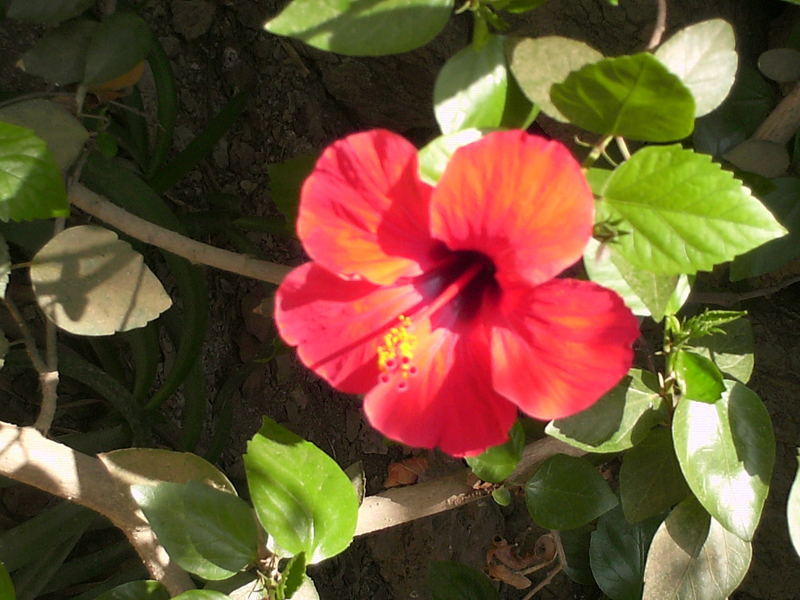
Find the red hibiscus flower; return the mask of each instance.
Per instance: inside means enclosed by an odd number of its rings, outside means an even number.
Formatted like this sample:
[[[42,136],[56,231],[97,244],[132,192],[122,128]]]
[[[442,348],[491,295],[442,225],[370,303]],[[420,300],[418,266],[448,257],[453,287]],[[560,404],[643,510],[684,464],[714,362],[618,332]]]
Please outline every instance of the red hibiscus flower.
[[[364,409],[369,422],[384,435],[414,447],[439,447],[453,456],[473,455],[505,441],[518,409],[539,419],[564,418],[591,405],[626,373],[632,362],[631,345],[638,335],[637,321],[616,294],[591,282],[553,278],[579,259],[592,232],[594,200],[579,166],[563,145],[518,131],[495,132],[456,151],[435,189],[419,179],[416,149],[403,138],[382,129],[349,136],[326,149],[302,189],[297,232],[312,260],[289,273],[276,294],[276,322],[283,340],[296,348],[303,363],[343,393],[365,394]]]

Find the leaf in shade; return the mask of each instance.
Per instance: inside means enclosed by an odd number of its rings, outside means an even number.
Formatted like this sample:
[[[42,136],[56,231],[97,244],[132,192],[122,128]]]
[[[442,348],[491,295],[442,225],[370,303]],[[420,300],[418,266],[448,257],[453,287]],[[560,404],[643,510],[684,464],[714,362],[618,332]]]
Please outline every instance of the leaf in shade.
[[[747,318],[740,318],[719,326],[720,332],[714,333],[691,340],[691,350],[712,360],[723,373],[743,383],[747,383],[753,371],[754,363],[754,339],[751,325]]]
[[[499,600],[499,596],[489,578],[482,572],[457,562],[451,561],[432,561],[428,577],[428,587],[430,591],[432,600]]]
[[[54,24],[78,16],[94,4],[94,0],[12,0],[7,4],[6,17],[22,21],[40,24]]]
[[[22,56],[18,65],[26,72],[32,75],[40,77],[51,83],[59,85],[65,85],[82,81],[85,72],[86,56],[93,31],[100,25],[97,21],[85,19],[76,19],[67,22],[55,29],[48,31],[26,52]]]
[[[149,54],[152,43],[152,35],[148,25],[138,16],[130,12],[118,11],[107,17],[92,33],[91,40],[87,49],[85,69],[82,82],[87,85],[102,84],[130,71]]]
[[[504,481],[515,469],[521,458],[525,443],[525,434],[521,423],[517,421],[512,427],[509,434],[509,439],[504,443],[488,449],[475,457],[466,458],[466,461],[476,476],[482,480],[497,483]]]

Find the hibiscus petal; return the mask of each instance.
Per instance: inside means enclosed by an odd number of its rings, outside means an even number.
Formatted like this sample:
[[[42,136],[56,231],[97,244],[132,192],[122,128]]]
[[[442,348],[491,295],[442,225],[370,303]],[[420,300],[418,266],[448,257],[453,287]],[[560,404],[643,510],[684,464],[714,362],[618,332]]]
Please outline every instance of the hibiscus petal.
[[[420,274],[430,262],[432,253],[438,246],[429,235],[429,201],[432,188],[419,179],[416,148],[403,138],[386,130],[373,130],[349,136],[334,143],[325,150],[302,188],[297,230],[304,247],[312,259],[330,271],[347,275],[358,275],[376,284],[391,284],[402,276],[414,276]]]
[[[502,285],[526,282],[533,285],[549,280],[579,259],[592,233],[594,203],[592,194],[579,165],[562,144],[519,131],[494,132],[455,151],[431,198],[431,234],[452,249],[481,251],[492,259],[497,269],[497,280]]]
[[[378,382],[378,348],[386,331],[397,322],[398,317],[422,299],[412,284],[380,287],[365,281],[344,280],[312,262],[294,269],[283,281],[276,294],[275,319],[280,334],[286,343],[297,347],[298,356],[304,364],[338,389],[347,393],[365,393]]]
[[[495,389],[529,415],[541,419],[552,419],[565,417],[585,409],[616,384],[629,370],[633,356],[631,345],[639,335],[637,320],[616,293],[590,282],[567,279],[556,279],[532,289],[518,289],[505,295],[503,309],[491,336],[493,382]]]
[[[418,342],[414,348],[412,365],[418,369],[417,374],[406,378],[396,372],[366,395],[364,402],[364,410],[371,425],[388,437],[414,447],[439,447],[442,451],[455,456],[468,456],[477,454],[489,447],[505,442],[517,413],[516,407],[492,389],[487,337],[479,334],[479,328],[457,334],[443,326],[431,330],[429,321],[413,322],[411,329]]]

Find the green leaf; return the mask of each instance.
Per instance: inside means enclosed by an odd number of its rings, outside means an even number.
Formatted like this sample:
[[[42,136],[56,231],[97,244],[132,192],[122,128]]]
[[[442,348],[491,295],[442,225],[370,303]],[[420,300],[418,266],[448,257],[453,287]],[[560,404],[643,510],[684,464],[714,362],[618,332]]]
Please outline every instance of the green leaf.
[[[758,396],[742,384],[726,380],[726,391],[720,400],[712,404],[684,399],[679,402],[674,414],[673,433],[676,454],[687,483],[704,508],[727,529],[743,540],[751,540],[759,521],[768,490],[775,458],[775,439],[769,414]]]
[[[452,0],[294,0],[276,17],[267,23],[264,27],[271,33],[293,37],[319,49],[346,55],[373,56],[405,52],[426,44],[442,30],[450,18],[453,6]]]
[[[30,269],[30,277],[38,304],[47,317],[63,330],[82,335],[107,335],[144,326],[171,306],[172,302],[160,282],[143,262],[143,257],[126,242],[118,239],[116,233],[98,226],[83,225],[66,229],[54,237],[34,256]]]
[[[747,383],[753,371],[754,363],[754,341],[752,328],[748,319],[741,318],[718,326],[719,331],[690,342],[692,351],[711,359],[723,373],[743,383]]]
[[[508,78],[508,86],[503,113],[500,124],[500,128],[511,129],[528,129],[537,117],[540,111],[540,107],[529,100],[520,87],[514,76],[510,75]]]
[[[588,409],[569,417],[552,421],[546,427],[547,434],[573,446],[593,453],[616,453],[632,447],[645,437],[655,425],[668,419],[664,402],[659,393],[658,381],[652,373],[633,368],[626,377]]]
[[[432,600],[499,600],[499,596],[491,581],[484,573],[460,563],[452,561],[431,561],[428,577],[428,587],[430,591]]]
[[[645,564],[648,550],[652,539],[662,519],[657,517],[637,524],[631,524],[626,521],[621,508],[617,507],[599,518],[597,529],[591,534],[591,543],[589,553],[592,572],[599,587],[611,600],[641,600]]]
[[[9,279],[11,268],[11,263],[8,245],[4,237],[0,234],[0,299],[4,299]]]
[[[16,595],[14,585],[9,574],[4,565],[0,562],[0,598],[7,600],[16,600]]]
[[[491,493],[492,499],[500,506],[508,506],[512,503],[513,497],[511,492],[508,488],[504,487],[498,487],[500,488],[493,489]]]
[[[145,581],[134,581],[122,584],[98,596],[95,600],[169,600],[170,595],[166,589],[159,581],[147,580]]]
[[[431,185],[435,185],[445,170],[448,163],[454,152],[462,146],[469,144],[482,138],[489,130],[465,129],[452,134],[439,136],[420,149],[418,155],[420,176],[422,180]]]
[[[63,179],[57,164],[45,141],[35,135],[32,130],[0,122],[0,220],[28,220],[68,216],[69,208]]]
[[[781,83],[787,83],[794,82],[800,79],[800,51],[794,48],[773,48],[762,53],[758,58],[758,67],[762,74],[774,81]]]
[[[502,121],[508,88],[508,76],[504,53],[504,37],[492,35],[480,48],[470,45],[464,48],[450,58],[439,71],[434,88],[434,112],[441,131],[445,134],[454,133],[466,128],[497,127]]]
[[[354,534],[358,510],[358,499],[349,478],[334,461],[317,447],[265,417],[261,429],[250,441],[244,459],[249,488],[258,519],[280,548],[292,554],[306,552],[310,565],[337,554],[350,544]]]
[[[787,503],[787,518],[790,536],[796,552],[800,557],[800,454],[798,454],[798,470],[790,490]]]
[[[680,350],[675,357],[675,368],[684,398],[700,402],[713,403],[719,400],[725,389],[722,374],[716,365],[710,359],[696,353]]]
[[[14,19],[33,23],[52,24],[66,20],[79,15],[94,4],[94,0],[11,0],[7,8],[6,17]]]
[[[615,248],[631,265],[657,273],[670,275],[711,269],[715,265],[782,235],[786,231],[768,211],[730,172],[723,170],[707,156],[683,149],[678,145],[645,147],[613,172],[607,184],[603,199],[598,204],[597,220],[621,221],[620,230],[628,232],[617,239]]]
[[[268,175],[270,180],[271,197],[277,208],[293,229],[296,222],[302,185],[306,178],[311,173],[319,155],[303,155],[296,156],[280,163],[271,164],[267,168]]]
[[[751,544],[736,537],[707,514],[694,498],[689,498],[676,507],[658,529],[652,541],[645,568],[643,600],[725,600],[739,585],[747,572],[752,554]]]
[[[506,44],[509,66],[516,80],[526,96],[552,118],[562,121],[568,120],[556,107],[551,100],[550,93],[552,85],[564,81],[570,73],[586,65],[598,62],[603,59],[603,54],[582,42],[561,36],[544,36],[537,38],[508,38]]]
[[[525,434],[521,423],[517,421],[511,428],[508,441],[500,445],[488,449],[478,456],[466,458],[466,461],[476,476],[482,480],[497,483],[504,481],[514,470],[522,457],[522,453],[525,443]]]
[[[86,57],[91,37],[99,23],[95,21],[86,19],[76,19],[65,23],[57,28],[47,32],[26,52],[21,57],[19,65],[24,71],[32,75],[41,77],[47,81],[59,85],[66,85],[82,81],[85,70]]]
[[[203,590],[195,589],[184,592],[176,596],[174,596],[172,600],[232,600],[229,596],[220,592],[212,590]]]
[[[559,535],[566,560],[565,573],[571,580],[583,585],[596,586],[591,569],[589,555],[591,535],[593,527],[589,525],[572,530],[560,531]]]
[[[792,177],[774,179],[775,189],[761,198],[764,204],[784,227],[789,231],[788,235],[769,242],[735,258],[730,269],[730,277],[733,282],[750,277],[755,277],[776,270],[792,260],[800,256],[800,179]]]
[[[694,316],[687,320],[683,327],[684,332],[689,336],[690,340],[698,338],[702,338],[711,334],[722,332],[721,326],[738,320],[747,314],[743,311],[721,310],[713,310],[705,309],[703,313]]]
[[[281,572],[281,579],[279,588],[284,598],[291,598],[298,590],[302,584],[305,577],[306,564],[305,553],[300,553],[289,560]]]
[[[663,428],[656,428],[642,441],[625,454],[619,476],[619,488],[622,507],[627,520],[634,523],[661,514],[686,497],[689,493],[689,489],[681,472],[674,449],[670,431]]]
[[[561,83],[554,84],[551,89],[551,101],[573,124],[598,134],[619,136],[640,141],[663,142],[685,138],[693,132],[695,103],[691,93],[681,81],[648,52],[635,55],[609,58],[587,65],[572,73]]]
[[[657,49],[655,55],[668,69],[679,77],[694,96],[695,104],[695,116],[702,116],[712,111],[724,101],[733,86],[738,64],[738,56],[735,49],[735,38],[733,29],[729,23],[721,19],[711,19],[687,27],[679,31]]]
[[[133,13],[118,11],[107,17],[93,32],[87,49],[85,70],[82,83],[89,85],[104,83],[128,72],[149,54],[152,42],[150,29],[142,19]]]
[[[750,138],[771,111],[775,104],[775,92],[772,86],[760,75],[758,71],[744,63],[740,68],[737,79],[726,101],[715,111],[697,120],[692,140],[696,151],[719,157],[738,144]]]
[[[686,275],[661,275],[634,267],[615,250],[613,243],[603,247],[598,241],[592,238],[586,246],[583,259],[586,270],[591,280],[618,293],[633,314],[644,316],[652,316],[654,320],[659,321],[667,314],[675,314],[688,298],[691,289]]]
[[[547,459],[525,486],[527,508],[533,520],[540,526],[548,529],[565,530],[577,528],[595,519],[617,505],[618,500],[598,471],[585,459],[559,454]]]
[[[133,497],[139,505],[153,528],[159,540],[173,560],[184,569],[210,580],[226,579],[255,560],[257,551],[257,533],[251,509],[244,501],[232,494],[214,489],[198,482],[180,483],[163,482],[157,485],[136,485],[131,488]]]
[[[48,100],[34,99],[13,104],[0,108],[0,121],[27,128],[33,130],[35,134],[46,142],[50,151],[61,169],[65,170],[71,166],[80,155],[89,136],[88,132],[80,123],[66,108]]]

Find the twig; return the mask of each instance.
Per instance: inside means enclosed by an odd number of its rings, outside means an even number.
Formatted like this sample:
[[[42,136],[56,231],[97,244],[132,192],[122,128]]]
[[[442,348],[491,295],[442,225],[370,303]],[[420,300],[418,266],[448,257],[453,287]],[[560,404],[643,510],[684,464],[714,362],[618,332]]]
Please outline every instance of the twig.
[[[23,338],[26,350],[35,369],[40,374],[47,372],[47,366],[38,349],[35,341],[22,315],[16,305],[10,297],[6,294],[4,301],[11,316],[17,325]]]
[[[647,46],[647,50],[654,50],[661,42],[661,40],[666,28],[667,10],[667,4],[666,0],[657,0],[657,11],[658,9],[656,20],[652,34]]]
[[[785,145],[794,135],[800,127],[800,83],[798,83],[768,116],[758,128],[752,139],[770,141],[780,145]]]
[[[584,160],[581,166],[584,168],[590,168],[605,151],[606,147],[613,137],[610,134],[599,139],[592,147],[590,152]]]
[[[567,566],[566,556],[561,541],[559,531],[552,531],[552,535],[556,546],[556,555],[554,558],[558,557],[558,563],[556,567],[548,573],[546,577],[521,600],[529,600],[539,591],[549,584],[555,576]]]
[[[172,596],[194,588],[188,575],[171,561],[131,497],[129,487],[111,474],[99,459],[78,452],[64,445],[48,439],[31,427],[20,427],[0,421],[0,474],[89,508],[103,515],[124,532],[152,576],[163,583]]]
[[[631,154],[623,137],[617,136],[615,140],[617,146],[625,161],[631,159]]]
[[[139,240],[168,251],[192,262],[206,265],[269,283],[280,284],[291,268],[286,266],[218,248],[191,239],[142,219],[124,210],[81,184],[77,183],[71,186],[69,192],[70,201],[83,211],[107,223],[117,229]]]

